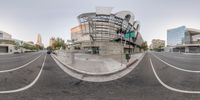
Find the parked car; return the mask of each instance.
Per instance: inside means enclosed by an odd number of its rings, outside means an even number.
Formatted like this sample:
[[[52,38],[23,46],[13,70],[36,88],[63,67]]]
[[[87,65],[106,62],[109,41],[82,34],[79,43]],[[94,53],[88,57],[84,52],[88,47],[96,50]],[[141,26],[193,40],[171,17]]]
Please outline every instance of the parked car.
[[[57,54],[57,53],[53,51],[52,50],[52,54],[58,55]]]
[[[20,52],[14,52],[14,54],[20,54]]]

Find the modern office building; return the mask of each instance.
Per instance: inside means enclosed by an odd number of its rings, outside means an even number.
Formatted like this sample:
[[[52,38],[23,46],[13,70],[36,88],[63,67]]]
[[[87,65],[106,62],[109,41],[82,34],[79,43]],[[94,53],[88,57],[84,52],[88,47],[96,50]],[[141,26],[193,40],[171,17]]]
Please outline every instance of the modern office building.
[[[106,7],[98,7],[97,9],[96,7],[96,12],[86,13],[81,14],[77,17],[79,21],[80,25],[77,26],[71,29],[71,38],[73,42],[73,47],[78,50],[81,50],[86,52],[91,51],[89,52],[105,55],[113,54],[117,54],[131,52],[140,52],[140,49],[139,49],[143,42],[143,39],[140,33],[140,26],[139,22],[135,20],[135,17],[133,13],[129,11],[122,11],[115,13],[110,13],[112,12],[112,8]]]
[[[167,46],[173,49],[169,50],[172,52],[177,52],[194,53],[200,53],[200,30],[191,28],[187,28],[184,26],[183,26],[176,28],[167,30]]]

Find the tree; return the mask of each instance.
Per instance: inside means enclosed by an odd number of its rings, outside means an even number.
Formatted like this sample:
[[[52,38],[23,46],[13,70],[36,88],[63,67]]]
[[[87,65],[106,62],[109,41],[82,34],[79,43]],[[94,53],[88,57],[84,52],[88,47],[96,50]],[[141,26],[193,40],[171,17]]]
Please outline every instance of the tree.
[[[142,49],[145,51],[148,50],[148,46],[147,41],[146,41],[142,43],[141,48]]]
[[[15,50],[21,49],[20,48],[20,43],[19,42],[15,42],[14,46],[15,44]]]
[[[49,46],[48,45],[47,50],[52,50],[52,48],[53,47]]]
[[[65,41],[61,38],[56,38],[56,39],[52,45],[52,49],[56,50],[55,49],[57,50],[61,48],[61,46],[64,50],[66,47]]]

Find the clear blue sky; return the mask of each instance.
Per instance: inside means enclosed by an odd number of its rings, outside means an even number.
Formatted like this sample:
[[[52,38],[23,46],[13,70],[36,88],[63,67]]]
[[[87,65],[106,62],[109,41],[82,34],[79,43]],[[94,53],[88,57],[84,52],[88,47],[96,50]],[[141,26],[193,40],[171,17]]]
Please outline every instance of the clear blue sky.
[[[166,30],[170,28],[178,27],[179,26],[186,25],[187,27],[200,29],[200,13],[199,8],[200,0],[0,0],[0,30],[7,32],[12,34],[13,38],[19,39],[27,41],[36,41],[36,34],[40,33],[46,47],[49,43],[49,38],[53,36],[57,37],[61,37],[66,40],[70,38],[70,29],[79,24],[76,18],[80,13],[89,12],[93,12],[97,6],[113,7],[113,13],[123,10],[127,10],[132,11],[135,15],[137,20],[139,20],[141,24],[141,33],[144,39],[150,43],[153,38],[158,38],[166,40]]]

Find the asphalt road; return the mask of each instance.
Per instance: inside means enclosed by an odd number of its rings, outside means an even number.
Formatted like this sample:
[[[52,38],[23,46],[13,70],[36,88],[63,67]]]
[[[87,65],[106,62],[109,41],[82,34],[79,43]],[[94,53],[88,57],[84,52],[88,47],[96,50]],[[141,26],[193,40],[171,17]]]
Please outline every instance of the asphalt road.
[[[70,76],[61,69],[60,68],[51,57],[44,52],[38,53],[33,53],[17,55],[13,55],[5,56],[7,55],[0,56],[0,67],[0,71],[5,70],[14,69],[27,63],[33,61],[33,62],[24,67],[13,71],[5,72],[0,73],[0,100],[200,100],[200,94],[197,92],[200,91],[200,73],[198,73],[200,62],[200,56],[187,55],[176,53],[147,53],[142,60],[134,70],[122,78],[114,81],[99,83],[87,82],[81,81]],[[167,63],[176,67],[177,69],[166,64]],[[162,59],[165,63],[159,60],[158,58]],[[32,60],[36,59],[35,61]],[[196,93],[189,93],[194,92]]]

